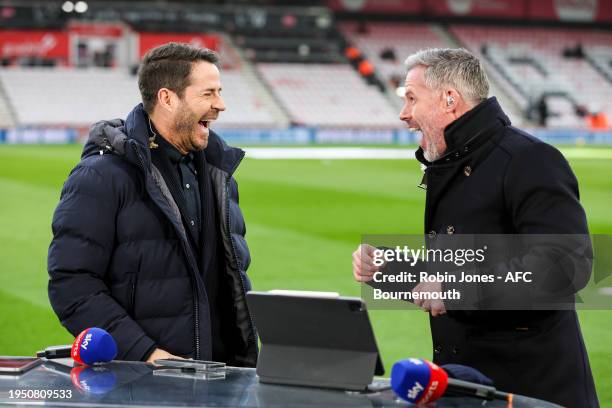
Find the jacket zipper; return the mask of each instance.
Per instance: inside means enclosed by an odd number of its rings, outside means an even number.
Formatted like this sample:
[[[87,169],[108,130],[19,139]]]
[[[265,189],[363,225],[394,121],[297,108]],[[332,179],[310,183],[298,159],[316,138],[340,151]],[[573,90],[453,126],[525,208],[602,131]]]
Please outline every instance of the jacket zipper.
[[[136,274],[132,275],[131,284],[130,300],[129,307],[129,313],[132,317],[136,317],[134,316],[135,308],[135,302],[136,282]]]
[[[193,265],[191,265],[192,271],[190,278],[192,289],[193,304],[194,320],[194,337],[195,355],[195,359],[200,360],[200,346],[199,323],[199,296],[197,292],[197,283],[195,280],[193,269]],[[130,143],[133,148],[140,163],[142,169],[146,177],[148,173],[145,166],[144,161],[137,147]],[[189,259],[188,252],[187,254],[188,249],[185,240],[180,239],[184,251]],[[145,189],[146,187],[146,180],[145,182]]]
[[[245,283],[244,282],[241,271],[241,266],[237,256],[234,241],[231,234],[230,225],[230,213],[229,186],[230,176],[228,176],[225,181],[226,199],[226,225],[227,229],[232,251],[232,256],[237,266],[242,292],[246,295]],[[247,340],[247,346],[255,342],[254,333],[255,333],[254,328],[253,320],[251,316],[250,311],[247,306],[246,310],[249,320],[251,331]]]

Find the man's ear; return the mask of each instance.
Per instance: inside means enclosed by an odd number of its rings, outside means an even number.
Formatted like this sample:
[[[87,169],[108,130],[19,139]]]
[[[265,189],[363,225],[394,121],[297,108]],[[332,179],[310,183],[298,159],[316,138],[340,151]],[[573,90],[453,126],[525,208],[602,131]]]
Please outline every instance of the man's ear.
[[[445,110],[448,112],[453,112],[457,107],[461,99],[461,97],[457,91],[453,88],[446,88],[443,95]]]
[[[163,109],[166,111],[171,112],[175,109],[177,95],[171,90],[167,88],[160,88],[157,93],[157,103],[161,109]]]

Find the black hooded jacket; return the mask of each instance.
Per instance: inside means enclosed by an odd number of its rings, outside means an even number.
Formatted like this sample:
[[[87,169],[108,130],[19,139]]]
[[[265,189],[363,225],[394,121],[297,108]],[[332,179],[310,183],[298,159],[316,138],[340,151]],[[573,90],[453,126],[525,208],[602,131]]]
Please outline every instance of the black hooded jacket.
[[[118,344],[118,359],[142,360],[156,347],[184,357],[200,359],[212,359],[211,318],[202,258],[195,249],[181,220],[181,212],[159,168],[152,163],[149,146],[148,119],[141,104],[130,113],[125,121],[100,122],[94,125],[79,164],[74,168],[65,184],[52,222],[53,238],[48,252],[49,299],[62,324],[75,336],[84,329],[93,326],[106,329]],[[229,365],[254,366],[257,358],[257,338],[245,297],[251,286],[246,272],[251,260],[244,236],[246,231],[243,217],[239,207],[237,185],[232,176],[245,154],[242,150],[230,147],[211,130],[206,150],[195,155],[198,166],[207,166],[206,173],[214,195],[219,242],[221,290],[226,301],[223,305],[223,340]]]

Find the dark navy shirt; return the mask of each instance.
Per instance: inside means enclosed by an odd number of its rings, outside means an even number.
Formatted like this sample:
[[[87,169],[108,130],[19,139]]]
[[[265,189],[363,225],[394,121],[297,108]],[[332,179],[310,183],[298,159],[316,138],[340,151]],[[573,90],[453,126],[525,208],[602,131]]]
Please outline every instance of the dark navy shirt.
[[[202,212],[201,206],[200,190],[197,173],[194,162],[194,154],[190,152],[186,155],[182,155],[177,149],[162,137],[159,137],[155,139],[159,145],[159,148],[163,148],[166,154],[169,158],[177,174],[178,178],[185,200],[187,214],[185,221],[187,228],[191,229],[199,243],[202,224],[201,216]]]

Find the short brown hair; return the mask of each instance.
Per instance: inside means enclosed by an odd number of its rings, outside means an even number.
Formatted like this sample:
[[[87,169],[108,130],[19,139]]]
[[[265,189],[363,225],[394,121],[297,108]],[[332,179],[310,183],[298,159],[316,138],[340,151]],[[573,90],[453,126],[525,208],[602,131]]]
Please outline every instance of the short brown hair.
[[[162,88],[168,88],[182,98],[185,89],[190,83],[190,75],[194,62],[205,61],[215,64],[219,61],[217,54],[209,49],[196,47],[182,43],[171,42],[152,49],[147,52],[143,58],[138,73],[138,84],[145,111],[151,114],[156,104],[158,91]]]

